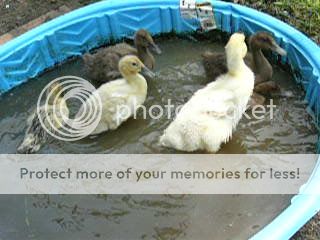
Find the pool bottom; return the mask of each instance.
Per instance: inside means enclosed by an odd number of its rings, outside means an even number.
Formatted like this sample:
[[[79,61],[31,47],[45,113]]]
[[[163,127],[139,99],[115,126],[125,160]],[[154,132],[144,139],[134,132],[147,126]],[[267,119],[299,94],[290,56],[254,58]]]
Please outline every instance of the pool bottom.
[[[54,195],[20,196],[0,196],[0,210],[1,214],[0,225],[0,238],[13,240],[24,239],[71,239],[193,239],[246,239],[258,231],[288,205],[292,196],[268,195],[158,195],[99,195],[95,196],[85,195],[76,195],[70,196]],[[269,202],[278,203],[273,205]]]

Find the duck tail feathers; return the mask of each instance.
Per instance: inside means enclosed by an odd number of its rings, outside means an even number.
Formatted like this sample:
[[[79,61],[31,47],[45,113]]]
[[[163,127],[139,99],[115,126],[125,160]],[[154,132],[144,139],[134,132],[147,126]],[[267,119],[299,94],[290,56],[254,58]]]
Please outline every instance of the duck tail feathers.
[[[35,136],[31,134],[28,134],[24,139],[20,146],[18,147],[17,152],[20,154],[33,154],[39,151],[42,145],[42,141],[40,141],[40,139]]]

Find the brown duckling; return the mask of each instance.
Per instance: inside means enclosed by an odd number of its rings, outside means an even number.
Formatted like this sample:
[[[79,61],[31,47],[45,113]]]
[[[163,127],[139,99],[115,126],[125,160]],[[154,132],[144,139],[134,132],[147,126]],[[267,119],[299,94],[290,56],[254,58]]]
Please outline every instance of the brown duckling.
[[[286,51],[279,46],[275,41],[273,37],[269,33],[265,32],[259,32],[250,37],[249,42],[251,53],[248,53],[245,58],[245,62],[251,69],[255,74],[255,93],[266,94],[272,91],[279,89],[278,85],[272,80],[273,70],[271,65],[265,57],[262,50],[271,50],[283,56],[286,55]],[[202,55],[203,59],[203,63],[207,78],[209,81],[213,81],[219,76],[226,73],[228,71],[226,63],[226,57],[224,53],[206,52]],[[256,98],[262,100],[262,97],[256,96]]]
[[[122,43],[102,49],[98,50],[98,52],[94,54],[85,54],[83,57],[87,72],[91,80],[95,81],[100,85],[104,83],[121,77],[118,67],[119,62],[122,57],[128,55],[136,55],[143,62],[145,66],[152,70],[155,66],[155,60],[152,54],[149,49],[153,51],[158,54],[161,54],[161,50],[155,43],[152,37],[148,31],[141,29],[135,33],[134,42],[135,48],[126,43]]]

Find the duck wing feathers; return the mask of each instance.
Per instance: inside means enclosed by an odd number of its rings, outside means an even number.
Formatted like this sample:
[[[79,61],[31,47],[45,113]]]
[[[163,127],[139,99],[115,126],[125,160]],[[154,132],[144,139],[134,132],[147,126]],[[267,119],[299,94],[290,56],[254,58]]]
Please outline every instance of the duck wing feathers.
[[[87,53],[83,57],[83,59],[88,77],[92,80],[97,83],[98,87],[102,84],[119,78],[121,75],[118,69],[118,64],[120,60],[123,56],[130,55],[137,55],[137,50],[133,47],[126,43],[121,43],[107,48],[99,49],[96,53],[92,54]]]
[[[137,104],[140,104],[131,86],[123,79],[114,81],[103,85],[91,95],[80,109],[76,116],[81,115],[85,107],[89,107],[90,104],[95,104],[95,97],[100,97],[102,105],[102,114],[101,119],[96,128],[90,135],[95,135],[109,130],[113,130],[117,128],[120,124],[129,118],[133,113]]]

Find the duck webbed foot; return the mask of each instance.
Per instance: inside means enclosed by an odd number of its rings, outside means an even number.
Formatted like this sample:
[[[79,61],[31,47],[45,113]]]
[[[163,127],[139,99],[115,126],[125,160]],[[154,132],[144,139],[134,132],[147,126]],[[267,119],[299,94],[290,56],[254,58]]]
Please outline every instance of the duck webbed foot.
[[[255,107],[255,106],[262,105],[265,103],[266,99],[265,97],[255,92],[254,91],[248,103],[248,108],[246,109],[251,109]]]
[[[270,95],[270,93],[277,91],[281,90],[280,89],[279,85],[277,84],[273,81],[266,81],[268,82],[263,82],[256,85],[254,89],[255,92],[264,95]]]

